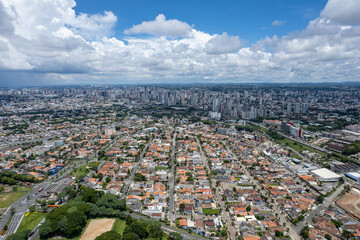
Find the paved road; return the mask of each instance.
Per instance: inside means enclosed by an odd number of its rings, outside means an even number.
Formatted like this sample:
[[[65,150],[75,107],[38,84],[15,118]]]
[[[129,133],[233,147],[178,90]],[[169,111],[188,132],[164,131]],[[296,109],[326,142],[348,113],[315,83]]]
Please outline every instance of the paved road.
[[[126,197],[126,195],[130,187],[131,183],[133,183],[135,174],[136,174],[138,169],[141,164],[143,157],[146,152],[147,149],[152,142],[153,138],[151,138],[145,146],[140,156],[139,160],[135,165],[135,166],[132,170],[130,175],[126,181],[125,179],[125,185],[122,193],[120,197],[121,199],[125,199]]]
[[[222,199],[222,197],[220,193],[220,188],[219,190],[216,186],[216,179],[213,178],[215,177],[211,177],[211,188],[216,189],[216,191],[214,194],[215,201],[217,202],[220,207],[221,218],[223,219],[226,225],[229,235],[230,239],[236,239],[236,234],[237,230],[236,229],[232,224],[232,219],[229,213],[229,212],[226,211],[226,207],[225,203]],[[201,155],[206,168],[207,168],[209,174],[211,174],[211,167],[209,166],[207,158],[204,153],[202,149],[202,147],[198,138],[196,136],[196,140],[199,146]]]
[[[53,180],[59,178],[59,179],[63,176],[70,174],[73,169],[83,166],[89,163],[98,161],[96,152],[95,155],[89,160],[86,159],[81,161],[76,162],[76,165],[72,164],[65,167],[62,171],[55,174],[51,176],[43,182],[37,185],[33,190],[17,201],[13,203],[13,205],[9,207],[7,211],[4,215],[0,223],[0,229],[2,230],[7,224],[11,217],[11,213],[10,208],[14,208],[16,211],[8,226],[8,229],[4,235],[0,236],[0,240],[4,239],[11,234],[16,232],[21,222],[29,207],[35,203],[38,196],[39,190],[41,188],[45,189],[50,186]],[[116,139],[115,141],[105,147],[104,150],[109,149],[112,145],[116,143]]]
[[[293,141],[300,143],[307,146],[315,149],[319,151],[323,152],[327,154],[331,154],[331,151],[328,150],[314,145],[310,144],[307,142],[300,139],[291,137],[279,131],[277,131],[278,134]],[[253,122],[250,121],[250,123],[260,127],[264,128],[268,130],[269,128],[266,127],[261,124]]]
[[[175,232],[180,234],[184,239],[188,239],[193,240],[193,239],[198,240],[203,240],[206,238],[192,234],[189,233],[183,230],[181,230],[177,228],[169,226],[161,222],[160,222],[162,226],[160,228],[166,232]],[[149,217],[147,217],[137,214],[133,213],[129,213],[125,212],[125,214],[129,214],[134,218],[148,221],[151,220]]]
[[[283,226],[282,224],[284,223],[286,224],[286,228],[289,228],[289,234],[292,239],[299,240],[301,239],[297,232],[292,228],[291,223],[287,220],[285,215],[281,212],[276,203],[272,210],[275,217],[276,213],[279,219],[279,223]],[[268,195],[266,191],[261,188],[262,187],[258,180],[255,179],[248,171],[244,165],[244,172],[246,176],[250,179],[252,184],[255,184],[258,189],[257,191],[261,194],[265,196],[267,196]],[[232,150],[228,147],[228,144],[225,145],[227,149],[232,156],[232,157],[236,159],[235,155]],[[272,197],[270,194],[270,199],[272,199]],[[274,201],[275,203],[275,198]]]
[[[8,225],[8,229],[5,235],[0,237],[0,240],[4,239],[11,234],[15,233],[18,228],[20,224],[22,219],[30,206],[35,204],[37,197],[38,197],[39,189],[43,188],[45,189],[50,186],[53,180],[59,177],[68,175],[75,168],[80,167],[89,163],[88,161],[84,160],[79,162],[76,166],[71,165],[64,169],[66,171],[62,173],[58,172],[58,173],[50,177],[43,182],[37,185],[33,190],[17,201],[10,207],[8,209],[0,224],[1,230],[11,218],[11,213],[10,208],[14,208],[16,211],[13,218],[11,220],[10,224]],[[95,156],[90,162],[98,161]]]
[[[311,223],[313,218],[318,215],[329,207],[329,205],[334,204],[335,206],[334,202],[333,202],[344,188],[345,184],[343,184],[343,185],[336,189],[336,190],[333,194],[326,198],[324,200],[323,204],[319,205],[316,209],[311,211],[309,215],[301,222],[297,224],[298,225],[293,228],[298,232],[300,232],[303,227]]]
[[[170,222],[175,221],[176,217],[175,210],[174,188],[175,168],[175,161],[176,137],[176,133],[175,131],[173,138],[172,144],[171,159],[171,169],[169,181],[169,203],[168,214],[168,218]]]
[[[19,141],[15,143],[12,143],[0,145],[0,150],[4,150],[8,148],[13,148],[15,146],[19,146],[25,144],[41,141],[44,141],[53,139],[57,136],[53,136],[51,137],[47,137],[36,139],[29,140],[23,141]]]

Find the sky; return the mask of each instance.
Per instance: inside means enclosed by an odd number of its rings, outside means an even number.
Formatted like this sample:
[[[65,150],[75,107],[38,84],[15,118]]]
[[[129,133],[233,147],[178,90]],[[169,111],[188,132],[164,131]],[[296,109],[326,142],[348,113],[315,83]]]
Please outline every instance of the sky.
[[[118,0],[20,0],[0,0],[0,87],[85,84],[217,83],[306,82],[338,82],[351,81],[356,82],[360,80],[360,0],[255,0],[249,1],[221,0],[134,0],[130,1]]]

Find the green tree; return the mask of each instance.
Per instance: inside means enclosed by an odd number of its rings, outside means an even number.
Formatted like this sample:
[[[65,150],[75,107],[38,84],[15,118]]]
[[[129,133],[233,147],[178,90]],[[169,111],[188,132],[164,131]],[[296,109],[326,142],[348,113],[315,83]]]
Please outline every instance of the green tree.
[[[329,240],[333,240],[332,239],[331,235],[327,234],[325,234],[325,239]]]
[[[30,235],[31,230],[22,230],[24,231],[19,231],[13,234],[10,235],[5,239],[10,240],[27,240],[28,238],[29,233]]]
[[[343,230],[342,236],[346,239],[352,239],[354,236],[354,234],[349,231],[345,230]]]
[[[278,230],[275,231],[275,236],[278,237],[279,237],[283,236],[283,232],[282,232]]]
[[[121,234],[118,233],[114,231],[110,231],[106,232],[95,238],[97,239],[94,240],[120,240],[121,238]]]
[[[29,207],[29,211],[31,212],[35,212],[36,210],[36,206],[33,205]]]
[[[136,234],[132,232],[126,232],[128,233],[124,233],[122,237],[122,240],[140,240],[139,236]]]
[[[40,238],[43,239],[47,239],[52,235],[53,231],[51,227],[51,223],[50,221],[46,221],[40,226],[39,230]]]
[[[309,228],[310,227],[306,226],[302,228],[300,234],[300,235],[306,239],[310,238],[309,237]]]

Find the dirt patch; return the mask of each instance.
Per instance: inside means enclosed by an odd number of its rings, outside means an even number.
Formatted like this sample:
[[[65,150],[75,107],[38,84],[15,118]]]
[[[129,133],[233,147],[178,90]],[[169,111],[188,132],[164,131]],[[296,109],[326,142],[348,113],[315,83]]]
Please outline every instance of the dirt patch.
[[[354,191],[354,189],[351,190],[351,191],[347,193],[340,199],[336,202],[337,204],[338,205],[347,211],[352,214],[356,217],[360,219],[360,194],[358,191]]]
[[[96,237],[101,235],[103,233],[111,230],[113,225],[115,221],[115,219],[93,219],[95,220],[91,220],[90,224],[89,224],[84,233],[81,237],[80,240],[95,240]]]
[[[10,195],[8,194],[1,194],[0,196],[0,200],[3,201],[7,200],[8,199]]]

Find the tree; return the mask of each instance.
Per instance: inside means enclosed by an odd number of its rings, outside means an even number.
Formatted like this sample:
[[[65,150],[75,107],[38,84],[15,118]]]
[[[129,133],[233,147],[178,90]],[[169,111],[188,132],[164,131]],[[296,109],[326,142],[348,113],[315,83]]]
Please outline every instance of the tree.
[[[162,239],[163,235],[164,237],[164,233],[161,229],[161,223],[156,221],[151,221],[148,227],[149,235],[148,237],[151,238],[158,239]]]
[[[106,181],[108,184],[111,180],[111,178],[110,177],[106,177]]]
[[[246,211],[249,212],[250,212],[252,208],[251,207],[250,205],[246,207]]]
[[[4,187],[1,186],[0,188],[0,192],[3,192],[5,190]]]
[[[309,228],[310,227],[307,226],[303,227],[300,233],[300,235],[304,237],[306,239],[310,238],[309,237]]]
[[[124,233],[122,237],[122,240],[140,240],[139,236],[136,234],[132,232],[126,232],[128,233]]]
[[[147,223],[143,221],[136,221],[130,225],[128,229],[127,228],[127,227],[125,228],[124,233],[129,231],[130,230],[137,235],[140,239],[144,239],[148,237],[149,234],[147,230]]]
[[[10,235],[5,239],[10,240],[27,240],[28,238],[29,233],[30,235],[31,230],[22,230],[24,231],[19,231],[13,234]]]
[[[86,190],[82,193],[83,199],[83,201],[87,202],[91,202],[94,203],[100,198],[103,193],[101,192],[99,192],[91,188]]]
[[[343,230],[342,236],[346,239],[352,239],[354,236],[354,234],[347,230]]]
[[[275,236],[278,237],[279,237],[283,236],[283,232],[282,232],[278,230],[275,231]]]
[[[325,234],[325,239],[329,240],[333,240],[332,239],[331,235],[327,234]]]
[[[35,212],[36,210],[36,206],[33,205],[29,207],[29,211],[31,212]]]
[[[117,209],[121,211],[127,210],[126,209],[126,202],[123,200],[118,199],[115,195],[111,194],[104,194],[96,203],[96,205],[100,207],[103,206],[107,208]]]
[[[120,240],[121,238],[121,234],[118,233],[114,231],[109,231],[107,232],[106,232],[95,238],[95,240]]]
[[[134,179],[134,181],[146,181],[146,177],[143,175],[139,173],[136,173]]]
[[[48,237],[50,237],[53,231],[51,227],[51,225],[50,221],[46,221],[40,226],[39,230],[40,238],[43,239],[48,239]]]
[[[182,202],[179,206],[181,212],[183,212],[185,208],[185,204],[183,203]]]
[[[319,195],[317,198],[317,202],[318,204],[322,204],[324,200],[325,197],[323,195]]]

